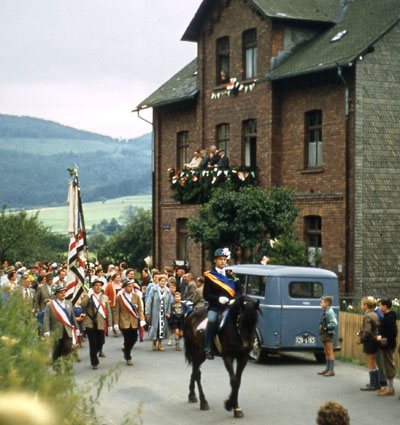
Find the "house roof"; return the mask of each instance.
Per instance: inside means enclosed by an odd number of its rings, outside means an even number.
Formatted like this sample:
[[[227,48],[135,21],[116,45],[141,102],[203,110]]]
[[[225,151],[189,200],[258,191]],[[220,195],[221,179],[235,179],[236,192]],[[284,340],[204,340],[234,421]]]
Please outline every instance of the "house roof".
[[[194,59],[171,78],[137,106],[137,109],[142,109],[146,107],[155,107],[186,100],[194,98],[198,94],[197,85],[197,59]]]
[[[343,20],[329,27],[313,39],[305,43],[292,53],[276,68],[258,81],[277,80],[332,69],[338,66],[348,66],[361,55],[365,54],[371,46],[400,20],[400,0],[353,0],[347,7]],[[160,106],[194,98],[198,94],[197,83],[197,59],[194,59],[151,95],[138,105],[138,109]],[[253,4],[266,10],[273,16],[283,18],[277,14],[288,13],[288,19],[292,19],[294,6],[292,0],[252,0]],[[316,17],[320,10],[315,5],[326,3],[325,13],[333,14],[333,4],[344,0],[302,0],[297,12],[298,19],[305,19],[310,20],[312,16]],[[199,13],[206,13],[205,7],[210,7],[210,3],[215,4],[215,0],[210,1],[204,0],[191,24]],[[305,4],[314,5],[314,9],[306,10]],[[339,36],[337,41],[331,41],[335,36]],[[328,3],[332,7],[328,13]]]
[[[303,45],[289,56],[286,60],[260,81],[280,79],[330,69],[339,65],[344,66],[348,65],[361,55],[365,54],[374,43],[400,20],[400,0],[395,0],[356,0],[348,6],[343,21],[326,30],[320,35]],[[340,39],[336,41],[331,41],[336,35]]]
[[[264,17],[274,18],[296,20],[310,21],[330,23],[334,23],[336,14],[341,0],[300,0],[295,1],[291,0],[251,0],[250,2]],[[214,0],[203,0],[191,22],[183,35],[182,40],[189,41],[197,41],[203,22],[209,16],[210,11],[216,7],[218,2]]]

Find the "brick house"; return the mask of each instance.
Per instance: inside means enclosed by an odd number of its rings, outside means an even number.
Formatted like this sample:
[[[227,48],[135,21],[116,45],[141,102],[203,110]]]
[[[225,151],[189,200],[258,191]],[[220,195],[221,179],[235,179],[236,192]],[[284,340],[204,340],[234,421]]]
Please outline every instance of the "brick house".
[[[309,253],[321,253],[321,266],[338,273],[341,294],[384,294],[399,296],[400,288],[400,150],[397,145],[400,140],[400,2],[395,0],[304,0],[295,2],[290,0],[203,0],[181,40],[198,43],[198,56],[138,106],[137,110],[153,107],[154,169],[153,178],[154,262],[161,267],[179,259],[189,261],[192,272],[197,275],[209,266],[200,247],[187,237],[186,220],[196,214],[198,205],[179,203],[173,199],[167,168],[172,167],[178,169],[191,158],[194,150],[216,144],[226,148],[232,167],[245,165],[257,168],[259,186],[267,190],[272,186],[284,186],[295,190],[298,209],[297,232],[309,248]]]

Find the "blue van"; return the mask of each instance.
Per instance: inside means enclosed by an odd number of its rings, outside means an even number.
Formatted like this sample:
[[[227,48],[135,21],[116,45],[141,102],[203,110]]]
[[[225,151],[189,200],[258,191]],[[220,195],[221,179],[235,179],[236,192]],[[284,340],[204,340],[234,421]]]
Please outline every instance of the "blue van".
[[[322,296],[333,296],[333,307],[338,318],[339,316],[338,283],[336,274],[328,270],[318,268],[270,265],[243,265],[227,266],[241,281],[244,294],[260,300],[260,307],[263,313],[259,315],[256,339],[251,356],[256,361],[260,361],[265,353],[277,353],[281,351],[306,351],[313,352],[317,361],[324,361],[323,345],[318,336],[319,324],[321,313],[320,300]],[[334,342],[334,351],[340,350],[337,344],[337,332]]]

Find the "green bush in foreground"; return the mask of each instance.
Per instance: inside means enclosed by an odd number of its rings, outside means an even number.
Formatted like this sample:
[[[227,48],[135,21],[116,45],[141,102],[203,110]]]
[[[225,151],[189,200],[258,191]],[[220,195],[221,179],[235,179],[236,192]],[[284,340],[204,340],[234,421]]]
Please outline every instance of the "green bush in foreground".
[[[0,294],[0,392],[6,392],[30,394],[53,408],[62,418],[60,423],[71,425],[90,425],[99,424],[95,411],[102,389],[107,385],[109,390],[120,374],[116,367],[88,384],[83,388],[78,387],[72,374],[67,371],[57,374],[53,371],[49,357],[49,342],[41,341],[36,337],[37,321],[31,314],[29,306],[18,296],[13,293],[9,294],[4,289]],[[127,419],[123,424],[133,424],[133,420]],[[72,358],[68,360],[72,362]]]

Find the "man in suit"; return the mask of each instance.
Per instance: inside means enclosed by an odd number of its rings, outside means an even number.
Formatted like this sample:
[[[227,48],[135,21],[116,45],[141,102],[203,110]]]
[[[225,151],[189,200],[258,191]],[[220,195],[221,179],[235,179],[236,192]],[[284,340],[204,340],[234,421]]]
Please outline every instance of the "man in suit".
[[[217,163],[217,167],[220,168],[226,169],[229,168],[229,159],[225,154],[225,150],[222,148],[221,148],[216,153],[219,158],[218,162]]]
[[[184,278],[185,270],[183,269],[178,269],[176,272],[176,283],[178,292],[181,292],[181,294],[184,294],[186,288],[186,284]]]
[[[185,287],[185,291],[182,298],[184,300],[193,302],[195,294],[197,287],[196,283],[193,279],[193,277],[192,273],[187,273],[184,275]]]
[[[62,356],[66,356],[71,353],[73,344],[77,344],[77,336],[79,336],[79,327],[75,317],[72,304],[66,300],[65,301],[66,289],[60,286],[57,286],[54,299],[47,303],[44,318],[44,336],[48,338],[51,337],[53,341],[53,363]]]
[[[236,295],[236,286],[235,281],[231,280],[232,276],[229,272],[225,270],[227,261],[230,257],[230,252],[228,248],[220,248],[215,251],[213,260],[214,262],[214,267],[211,271],[204,273],[204,282],[203,297],[208,303],[208,320],[205,338],[205,345],[204,349],[206,354],[206,358],[210,360],[214,359],[214,356],[212,352],[213,341],[217,331],[218,323],[217,323],[219,315]]]
[[[38,314],[45,308],[46,304],[46,300],[50,300],[54,298],[53,293],[54,288],[53,281],[53,275],[50,273],[48,273],[45,278],[45,283],[40,284],[36,290],[35,301],[35,309]]]
[[[98,369],[99,365],[98,353],[102,353],[102,348],[105,342],[105,334],[107,331],[107,323],[108,325],[108,333],[112,333],[112,320],[111,311],[107,296],[102,293],[102,281],[98,279],[93,282],[92,288],[87,295],[84,296],[81,302],[81,306],[85,314],[83,324],[86,330],[89,342],[90,361],[93,369]]]
[[[31,285],[31,281],[29,277],[30,276],[24,275],[21,279],[21,285],[20,287],[16,289],[16,293],[24,299],[24,301],[30,304],[32,312],[33,313],[36,311],[34,310],[35,304],[35,290],[30,287]]]
[[[124,345],[123,349],[124,353],[124,357],[128,366],[133,366],[131,352],[137,340],[138,332],[138,328],[145,325],[142,303],[141,300],[134,290],[134,280],[129,280],[124,283],[124,289],[121,290],[116,298],[114,314],[114,329],[117,333],[121,330],[124,340]]]

